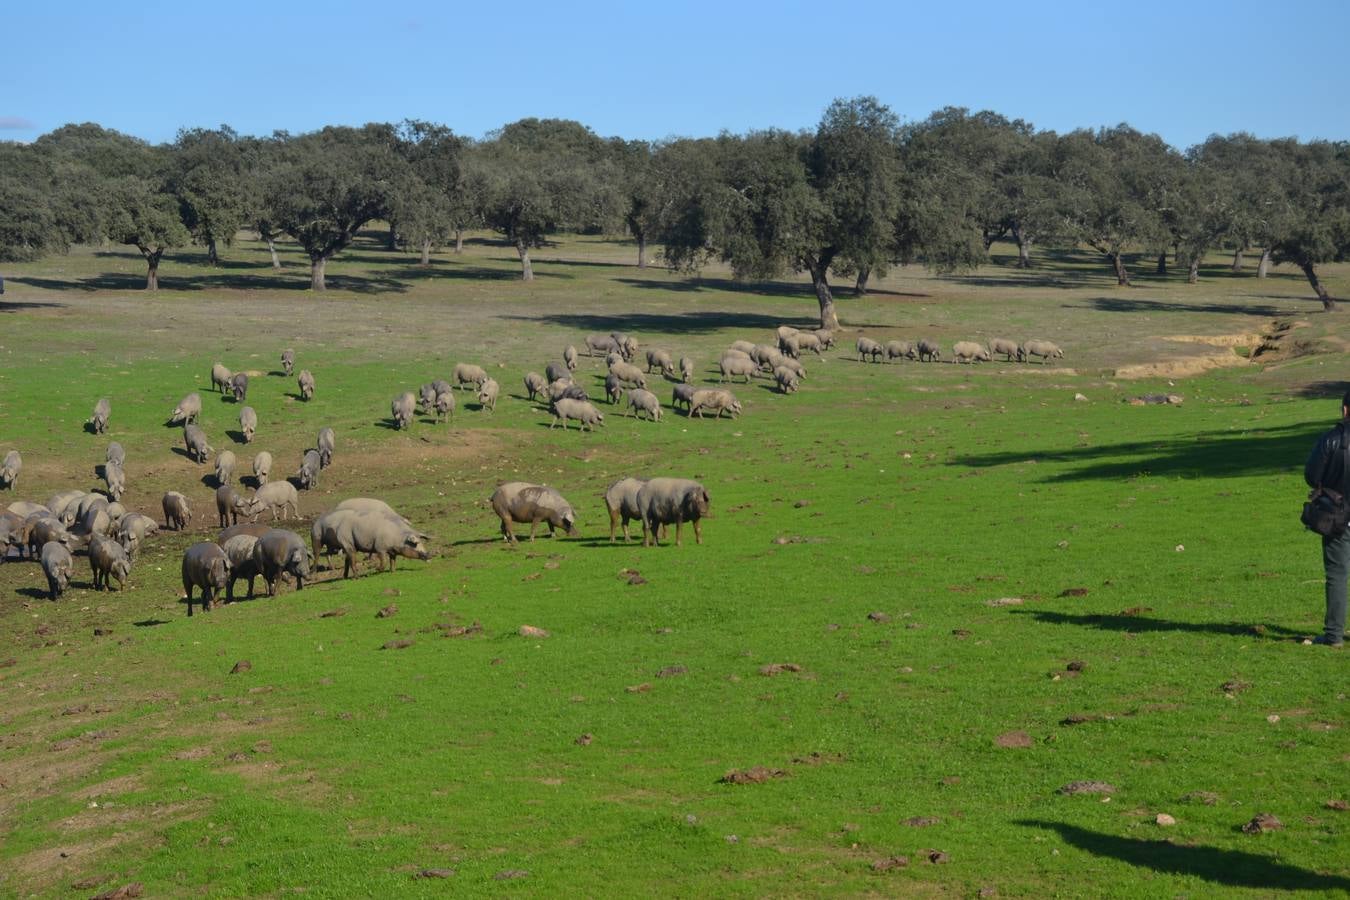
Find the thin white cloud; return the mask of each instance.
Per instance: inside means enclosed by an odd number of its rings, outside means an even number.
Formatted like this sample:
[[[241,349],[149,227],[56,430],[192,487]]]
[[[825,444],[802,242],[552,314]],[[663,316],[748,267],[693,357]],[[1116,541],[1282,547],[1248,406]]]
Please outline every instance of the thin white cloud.
[[[6,116],[0,115],[0,130],[30,130],[36,127],[35,123],[31,120],[20,116]]]

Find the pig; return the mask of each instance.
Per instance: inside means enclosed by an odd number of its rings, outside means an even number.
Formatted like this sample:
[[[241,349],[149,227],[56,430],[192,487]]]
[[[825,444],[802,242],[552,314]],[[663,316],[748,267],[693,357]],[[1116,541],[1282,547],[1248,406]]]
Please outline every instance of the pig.
[[[95,536],[102,535],[107,535],[114,530],[117,524],[113,519],[109,505],[95,505],[89,507],[76,524],[74,528],[77,533],[91,539]]]
[[[781,340],[792,337],[800,333],[799,330],[789,326],[781,325],[775,331],[775,336],[777,340]]]
[[[218,452],[215,463],[215,479],[218,487],[231,483],[237,463],[236,455],[230,450],[223,450]]]
[[[10,450],[6,454],[3,462],[0,466],[0,488],[13,490],[16,484],[23,465],[21,454],[16,450]]]
[[[245,406],[240,410],[239,417],[239,423],[244,444],[252,443],[256,432],[258,421],[257,412],[250,406]]]
[[[189,618],[193,615],[193,588],[200,589],[200,604],[205,612],[215,608],[217,595],[222,591],[227,591],[231,569],[228,557],[220,546],[213,542],[202,542],[190,546],[184,553],[181,569],[183,587],[187,601]]]
[[[119,466],[124,466],[126,454],[124,449],[120,443],[111,441],[105,453],[105,463]]]
[[[248,595],[251,599],[254,595],[254,582],[259,573],[254,560],[254,552],[260,538],[256,534],[234,534],[223,542],[218,538],[216,543],[221,547],[230,565],[230,571],[226,586],[226,600],[231,603],[234,599],[233,592],[235,583],[241,579],[248,579]],[[272,531],[269,526],[263,533]]]
[[[873,362],[879,362],[884,350],[881,344],[872,339],[864,337],[858,337],[856,344],[856,348],[860,362],[864,362],[870,357]]]
[[[638,412],[644,412],[649,420],[659,422],[662,414],[660,404],[655,394],[643,389],[635,388],[628,393],[628,408],[636,418]]]
[[[822,355],[824,347],[818,336],[812,333],[803,332],[794,337],[799,351],[809,351],[814,353],[818,356]]]
[[[695,391],[691,399],[690,407],[687,415],[691,417],[695,415],[703,419],[703,410],[709,410],[716,413],[716,417],[720,418],[724,411],[734,418],[741,413],[742,407],[740,403],[731,392],[717,389],[704,389]]]
[[[272,525],[264,523],[250,523],[246,522],[231,526],[220,531],[215,542],[223,548],[231,538],[241,535],[246,535],[255,538],[260,538],[272,529]]]
[[[24,521],[28,532],[27,540],[30,558],[35,558],[46,545],[54,543],[64,547],[69,551],[77,548],[79,541],[56,519],[38,515]]]
[[[637,496],[641,487],[647,483],[646,479],[627,477],[616,482],[609,487],[603,496],[610,521],[609,539],[612,544],[615,540],[616,530],[621,525],[625,543],[630,542],[629,522],[633,520],[641,520],[642,516],[637,504]]]
[[[548,397],[551,403],[564,398],[585,401],[590,399],[583,388],[569,379],[565,381],[561,379],[550,384],[547,390]]]
[[[391,418],[397,430],[403,430],[411,427],[414,417],[416,400],[412,392],[405,391],[390,402]]]
[[[388,559],[388,569],[393,572],[396,558],[400,556],[425,560],[430,557],[422,535],[397,516],[377,512],[365,512],[349,509],[330,511],[315,521],[312,531],[315,552],[341,551],[344,556],[344,579],[357,571],[356,553],[379,554],[380,568],[384,570],[384,559]]]
[[[0,562],[4,562],[8,557],[11,549],[17,550],[21,558],[28,554],[28,534],[29,528],[25,517],[11,510],[0,511]],[[36,513],[36,517],[51,517],[44,513]]]
[[[638,342],[633,338],[621,333],[616,332],[610,336],[619,342],[619,347],[626,360],[631,362],[636,357],[639,346]]]
[[[461,390],[471,384],[478,388],[488,377],[484,369],[477,365],[464,363],[457,363],[454,369],[453,378]]]
[[[277,583],[284,573],[295,579],[297,591],[302,590],[305,579],[310,578],[310,555],[299,535],[284,529],[272,529],[256,541],[253,552],[253,567],[263,578],[267,585],[269,597],[275,596]]]
[[[1021,345],[1021,357],[1028,360],[1033,356],[1040,357],[1042,364],[1052,358],[1061,358],[1065,355],[1062,350],[1052,342],[1041,340],[1029,340]]]
[[[936,342],[929,339],[921,339],[918,343],[916,349],[919,360],[928,362],[940,360],[941,356],[940,346]]]
[[[586,335],[584,340],[587,350],[588,357],[592,357],[599,353],[606,353],[620,351],[621,345],[612,336],[599,334]]]
[[[1011,362],[1015,358],[1020,362],[1024,358],[1019,345],[1017,342],[1003,338],[992,338],[989,343],[989,350],[991,354],[1001,354],[1005,356],[1005,362]]]
[[[967,341],[956,342],[953,348],[953,359],[959,363],[967,363],[978,360],[988,361],[992,358],[987,348],[975,342]]]
[[[692,382],[694,374],[694,363],[689,357],[681,357],[679,364],[681,378],[681,382],[688,383]]]
[[[81,496],[73,508],[67,506],[66,513],[71,515],[71,522],[83,521],[90,509],[97,508],[107,509],[111,501],[103,495],[95,493],[89,493]]]
[[[724,381],[729,377],[744,376],[745,383],[749,383],[751,376],[759,372],[759,367],[752,359],[724,358],[719,362],[719,383]]]
[[[101,398],[96,404],[90,418],[86,423],[95,434],[106,434],[111,413],[111,404],[107,398]]]
[[[431,382],[431,385],[438,395],[452,391],[453,389],[452,385],[447,381],[443,379],[437,379]]]
[[[181,531],[187,527],[191,520],[192,514],[189,502],[183,494],[175,491],[169,491],[162,497],[162,505],[165,521],[165,528]]]
[[[236,403],[245,401],[247,393],[249,380],[247,374],[243,373],[235,373],[230,381],[231,392]]]
[[[654,369],[658,370],[663,376],[674,376],[674,364],[671,356],[667,351],[659,349],[651,349],[646,352],[647,370],[648,374]]]
[[[290,376],[293,372],[295,355],[293,349],[286,349],[282,351],[280,359],[282,368],[286,376]]]
[[[211,389],[220,392],[222,395],[230,386],[233,373],[227,367],[220,363],[215,363],[212,367],[210,375]]]
[[[524,386],[530,401],[533,401],[546,390],[548,383],[544,377],[535,372],[531,371],[524,376]],[[550,364],[550,368],[554,365],[555,364]]]
[[[315,388],[315,381],[314,377],[308,369],[300,371],[297,381],[300,394],[300,399],[307,402],[314,396]]]
[[[40,563],[47,580],[51,600],[56,601],[69,585],[74,567],[73,560],[67,547],[58,542],[52,541],[44,544],[40,552]]]
[[[620,363],[627,362],[627,359],[623,353],[616,350],[606,355],[605,360],[605,365],[607,369],[612,368],[615,364]]]
[[[643,546],[658,546],[661,527],[674,523],[676,527],[676,547],[681,546],[682,526],[685,521],[692,522],[697,543],[701,544],[701,519],[709,516],[710,502],[709,494],[702,484],[693,480],[663,477],[649,480],[639,489],[636,500],[644,531]]]
[[[624,392],[623,382],[616,373],[611,372],[607,374],[604,385],[606,397],[607,401],[612,404],[616,404],[622,399]]]
[[[691,405],[692,399],[696,389],[692,384],[684,383],[674,385],[672,393],[672,408],[679,408],[681,405],[688,411]]]
[[[564,397],[559,399],[552,404],[551,409],[554,419],[549,425],[552,430],[560,421],[566,430],[568,420],[573,419],[579,420],[579,430],[594,430],[594,426],[598,424],[603,426],[604,417],[591,403],[585,400],[578,400]]]
[[[90,542],[88,552],[95,590],[111,590],[110,579],[115,578],[118,584],[118,591],[124,590],[131,571],[131,560],[123,546],[111,538],[96,536]]]
[[[220,527],[225,528],[232,524],[237,524],[240,516],[249,514],[249,500],[238,493],[232,485],[223,484],[215,491],[215,497]]]
[[[30,501],[16,501],[7,507],[8,512],[20,518],[26,518],[31,515],[38,514],[46,516],[51,516],[51,510],[44,505],[35,503]],[[0,508],[0,512],[4,512],[5,508]]]
[[[626,362],[620,362],[610,367],[609,371],[627,384],[645,389],[647,385],[646,379],[641,369]]]
[[[569,380],[573,369],[565,364],[560,364],[556,362],[550,362],[546,365],[545,374],[546,384],[550,382],[565,378]]]
[[[749,355],[753,354],[757,345],[752,342],[744,340],[737,340],[732,343],[728,349],[734,350]]]
[[[831,329],[820,328],[811,333],[820,341],[823,350],[831,348],[835,345],[835,336]]]
[[[452,391],[445,391],[437,395],[435,406],[436,418],[438,421],[447,420],[453,417],[456,402]]]
[[[186,424],[183,433],[187,454],[191,459],[200,464],[204,463],[209,456],[215,450],[208,443],[205,433],[200,427],[194,424]]]
[[[137,513],[130,513],[122,518],[118,528],[117,539],[127,553],[134,559],[139,553],[140,547],[147,537],[157,534],[159,527],[155,520],[147,516]]]
[[[325,469],[331,464],[333,453],[335,449],[335,431],[330,427],[322,427],[318,433],[316,440],[317,449],[319,456],[320,468]]]
[[[501,520],[501,532],[507,543],[514,543],[513,523],[530,524],[529,539],[533,541],[536,528],[541,521],[547,524],[550,536],[554,534],[556,528],[562,528],[568,536],[576,536],[575,515],[571,506],[556,490],[548,486],[521,482],[508,482],[499,486],[490,497],[492,508]]]
[[[302,459],[302,463],[294,478],[296,485],[301,489],[311,489],[317,486],[321,469],[319,452],[312,449],[306,451]]]
[[[751,359],[762,368],[770,372],[788,358],[775,347],[764,345],[757,345],[750,355]]]
[[[258,488],[248,500],[247,514],[254,521],[263,510],[271,510],[273,522],[288,517],[288,512],[298,516],[298,493],[295,486],[288,481],[270,482]]]
[[[794,359],[799,358],[800,354],[800,348],[797,335],[778,338],[778,349],[785,355]]]
[[[564,348],[563,357],[565,363],[569,371],[575,371],[577,364],[577,351],[575,347],[569,344]]]
[[[267,484],[273,460],[272,455],[266,451],[260,451],[253,459],[252,467],[255,483],[255,487],[260,487]]]
[[[174,409],[170,417],[170,424],[187,424],[195,421],[201,413],[202,405],[200,395],[194,392],[185,396]]]
[[[748,359],[758,363],[757,353],[762,349],[768,349],[752,346],[750,350],[746,351],[734,348],[724,350],[718,362],[730,360]]]
[[[105,463],[103,470],[107,495],[111,500],[119,501],[125,490],[125,474],[121,465],[113,463]]]
[[[430,383],[425,383],[419,388],[418,395],[418,402],[422,407],[425,412],[430,412],[434,404],[437,393],[436,388]]]
[[[493,379],[489,377],[484,380],[480,386],[478,398],[480,409],[495,412],[495,406],[499,391],[499,384]]]
[[[895,340],[885,343],[886,357],[888,362],[893,359],[901,358],[914,360],[918,358],[917,351],[913,344],[907,341]]]
[[[774,370],[774,378],[780,392],[786,394],[794,392],[798,390],[799,386],[798,378],[795,372],[788,368],[780,366]]]

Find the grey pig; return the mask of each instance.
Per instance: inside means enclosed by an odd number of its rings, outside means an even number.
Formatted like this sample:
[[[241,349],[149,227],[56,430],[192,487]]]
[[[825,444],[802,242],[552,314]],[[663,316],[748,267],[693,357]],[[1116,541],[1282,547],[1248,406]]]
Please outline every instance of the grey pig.
[[[956,342],[953,348],[953,359],[959,363],[966,363],[977,360],[987,361],[991,359],[988,349],[978,343],[969,341]]]
[[[617,374],[611,372],[607,374],[604,385],[607,401],[612,404],[618,403],[622,398],[624,392],[623,383]]]
[[[491,507],[501,520],[501,534],[508,543],[514,543],[513,523],[530,524],[529,538],[532,542],[538,524],[542,522],[547,524],[551,536],[560,527],[570,536],[576,535],[575,515],[571,506],[557,491],[549,486],[522,482],[510,482],[499,485],[490,498]]]
[[[894,340],[889,342],[885,345],[887,361],[898,358],[914,359],[918,358],[917,351],[912,343],[905,341]]]
[[[780,366],[774,370],[774,378],[781,393],[786,394],[797,391],[799,386],[798,379],[795,372],[785,367]]]
[[[588,353],[588,357],[592,357],[597,353],[606,353],[621,350],[621,345],[612,336],[599,334],[586,335],[584,340]]]
[[[68,549],[60,543],[54,541],[43,544],[40,554],[41,567],[47,579],[51,601],[55,601],[68,588],[73,571],[73,560]]]
[[[484,380],[480,386],[478,397],[480,408],[488,411],[495,412],[495,406],[499,391],[499,384],[493,379],[489,377]]]
[[[170,424],[187,424],[195,421],[200,414],[202,406],[200,395],[194,392],[185,396],[171,413]]]
[[[256,431],[258,422],[258,418],[255,410],[250,406],[245,406],[240,410],[239,419],[240,428],[243,438],[243,442],[247,444],[253,441]]]
[[[215,497],[220,527],[225,528],[232,524],[237,524],[240,516],[249,514],[249,501],[238,493],[232,485],[224,484],[215,491]]]
[[[435,406],[436,416],[437,420],[445,420],[453,416],[456,403],[453,392],[448,390],[437,395]]]
[[[291,349],[284,349],[281,355],[281,364],[284,372],[288,377],[293,373],[294,363],[294,351]]]
[[[920,361],[936,361],[941,359],[941,351],[939,345],[934,341],[927,339],[921,339],[918,343],[916,349]]]
[[[627,384],[645,389],[647,385],[646,379],[641,369],[629,363],[621,362],[610,367],[610,372],[616,375]]]
[[[572,399],[564,397],[553,402],[551,409],[554,419],[550,424],[550,430],[561,422],[565,430],[569,420],[576,419],[579,423],[579,430],[594,430],[594,426],[598,424],[603,426],[604,417],[589,401]]]
[[[724,411],[734,418],[741,413],[742,407],[740,403],[731,392],[717,389],[704,389],[695,391],[692,397],[688,414],[689,418],[695,415],[703,419],[703,410],[709,410],[716,413],[716,417],[720,418]]]
[[[565,398],[585,401],[589,399],[584,389],[570,380],[564,381],[560,379],[550,384],[547,391],[551,403]]]
[[[426,412],[430,412],[434,404],[437,393],[435,386],[430,383],[421,385],[419,389],[418,394],[418,402]]]
[[[812,334],[820,340],[823,349],[829,349],[835,345],[835,337],[832,330],[823,328],[815,330]]]
[[[1033,356],[1041,358],[1042,362],[1052,358],[1061,358],[1065,355],[1062,350],[1052,342],[1040,340],[1030,340],[1021,345],[1022,356],[1028,359]]]
[[[361,553],[380,555],[380,569],[384,570],[384,559],[388,559],[388,569],[393,572],[397,556],[427,560],[431,555],[425,546],[423,536],[397,516],[378,512],[364,512],[352,509],[332,510],[316,519],[312,531],[315,553],[341,551],[344,556],[344,579],[357,571],[356,554]]]
[[[297,379],[300,396],[302,401],[308,401],[314,396],[315,388],[315,383],[314,376],[307,370],[301,370]]]
[[[415,405],[415,396],[410,392],[406,391],[392,399],[390,408],[391,416],[396,429],[403,430],[410,427],[414,419]]]
[[[150,517],[137,513],[131,513],[123,517],[119,525],[117,537],[125,550],[133,558],[138,555],[141,544],[148,537],[157,533],[159,529],[158,523]]]
[[[299,535],[284,529],[272,529],[256,542],[253,553],[254,569],[263,577],[268,589],[268,596],[275,596],[277,582],[284,573],[295,579],[297,591],[302,590],[305,579],[310,578],[310,555]]]
[[[115,501],[120,499],[125,490],[125,474],[121,465],[114,463],[105,463],[103,471],[108,497]]]
[[[991,354],[1001,354],[1005,356],[1005,361],[1011,362],[1015,357],[1018,361],[1022,361],[1023,355],[1017,342],[1003,338],[992,338],[989,343],[989,349]]]
[[[228,484],[232,481],[237,462],[235,454],[228,450],[222,450],[217,455],[215,463],[215,478],[218,487]]]
[[[556,362],[550,362],[546,365],[545,374],[545,384],[561,379],[565,378],[570,380],[572,368],[565,364],[560,364]]]
[[[259,539],[258,535],[244,533],[234,535],[223,541],[217,540],[230,564],[230,573],[226,587],[226,601],[233,602],[233,589],[236,582],[241,579],[248,579],[248,595],[251,599],[254,595],[254,582],[259,573],[254,560],[254,551]]]
[[[471,383],[476,387],[488,378],[484,369],[478,365],[463,363],[457,363],[454,369],[453,376],[456,383],[461,389],[465,389]]]
[[[729,377],[744,376],[747,385],[753,375],[758,373],[760,367],[752,360],[744,360],[733,357],[725,357],[719,361],[719,382],[723,382]]]
[[[273,459],[271,454],[266,451],[260,451],[253,459],[252,467],[255,481],[255,486],[260,487],[268,482]]]
[[[689,357],[681,357],[679,365],[680,368],[681,380],[686,383],[692,382],[694,374],[694,363]]]
[[[215,363],[211,369],[210,378],[212,390],[218,390],[222,395],[230,385],[233,374],[230,369],[220,363]]]
[[[866,361],[869,356],[875,362],[879,361],[884,352],[882,345],[876,341],[865,337],[859,337],[856,343],[856,348],[860,362]]]
[[[111,442],[108,447],[105,453],[105,462],[109,464],[114,464],[120,466],[124,466],[125,458],[125,449],[117,442]]]
[[[641,487],[647,483],[645,479],[627,477],[616,482],[609,487],[603,496],[610,521],[610,530],[609,539],[612,544],[615,540],[616,530],[621,525],[625,543],[630,542],[629,522],[633,520],[641,520],[642,516],[637,504],[637,496]]]
[[[288,517],[288,510],[298,516],[298,493],[296,487],[288,481],[279,481],[260,486],[248,500],[248,515],[254,520],[264,510],[271,510],[273,522],[277,521],[279,517],[283,519]]]
[[[302,489],[311,489],[317,486],[319,482],[319,475],[321,470],[319,452],[312,449],[306,451],[302,459],[302,465],[294,477],[298,487]]]
[[[565,363],[568,369],[574,371],[577,364],[577,351],[575,347],[569,344],[564,348],[563,357]]]
[[[13,490],[22,468],[22,457],[18,450],[9,450],[5,456],[3,463],[0,467],[0,488]]]
[[[671,356],[666,350],[652,349],[646,352],[647,368],[648,373],[657,368],[663,376],[674,376],[674,364]]]
[[[331,465],[333,453],[335,449],[335,431],[330,427],[324,427],[318,432],[316,443],[320,459],[320,469],[326,468]]]
[[[692,522],[697,543],[701,544],[701,519],[709,515],[710,497],[704,486],[697,481],[673,478],[655,478],[648,481],[638,492],[637,503],[644,527],[644,546],[659,545],[659,532],[662,527],[671,524],[676,525],[676,547],[681,546],[682,526],[685,522]]]
[[[819,338],[813,333],[804,332],[797,335],[795,338],[799,351],[805,351],[809,350],[818,356],[822,355],[823,345]]]
[[[228,583],[231,569],[229,561],[221,547],[213,542],[196,543],[185,550],[181,569],[183,586],[188,606],[188,616],[192,617],[193,589],[200,588],[200,604],[205,612],[215,608],[217,594],[228,589]]]
[[[117,579],[119,591],[124,590],[131,571],[131,561],[122,545],[109,538],[97,536],[90,541],[88,552],[95,590],[111,590],[110,578]]]
[[[111,406],[110,401],[106,398],[101,398],[96,404],[90,419],[86,422],[91,426],[93,433],[98,434],[104,434],[107,430],[111,412]]]
[[[205,462],[214,449],[208,445],[204,431],[198,426],[194,424],[187,424],[184,429],[184,440],[188,455],[192,459],[199,464]]]
[[[535,372],[531,371],[524,376],[524,386],[530,401],[533,401],[546,390],[548,383],[544,377]],[[550,368],[554,365],[555,364],[550,364]]]
[[[605,360],[605,364],[606,368],[611,368],[618,363],[627,362],[627,359],[623,353],[618,351],[614,351],[606,355]]]
[[[189,502],[183,494],[175,491],[169,491],[162,497],[162,507],[164,515],[166,528],[181,531],[187,527],[191,520],[192,514]]]
[[[645,412],[648,420],[660,422],[662,413],[658,398],[652,392],[639,388],[635,388],[628,393],[628,406],[636,418],[638,412]]]
[[[682,405],[687,410],[690,408],[696,389],[692,384],[684,383],[674,385],[672,393],[672,408],[678,408]]]

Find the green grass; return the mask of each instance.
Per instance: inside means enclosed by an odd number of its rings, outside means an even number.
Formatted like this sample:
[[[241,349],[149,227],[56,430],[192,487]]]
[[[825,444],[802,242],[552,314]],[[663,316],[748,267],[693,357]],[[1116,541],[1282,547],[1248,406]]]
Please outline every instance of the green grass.
[[[969,280],[898,270],[865,299],[840,299],[845,325],[881,338],[1051,337],[1069,351],[1063,366],[862,365],[848,358],[852,329],[790,398],[751,385],[742,420],[634,422],[611,413],[597,435],[551,432],[518,383],[588,331],[618,328],[709,365],[732,339],[762,340],[776,322],[807,322],[815,303],[799,283],[737,287],[715,271],[697,283],[632,267],[633,248],[580,237],[538,254],[534,285],[516,282],[510,250],[480,241],[426,271],[367,242],[329,267],[330,294],[313,297],[293,252],[279,282],[256,244],[241,244],[217,273],[187,255],[164,264],[159,296],[138,293],[139,259],[86,252],[10,270],[0,318],[0,452],[18,445],[27,460],[16,499],[91,486],[107,440],[79,431],[99,395],[113,398],[112,435],[128,448],[128,505],[156,515],[163,490],[188,492],[198,513],[189,535],[162,534],[144,554],[124,595],[76,588],[54,605],[34,594],[45,582],[29,562],[0,569],[0,734],[0,894],[57,895],[96,875],[101,889],[141,880],[150,895],[266,895],[519,894],[735,896],[857,894],[1194,896],[1350,889],[1346,815],[1323,804],[1348,798],[1344,654],[1297,643],[1321,625],[1321,573],[1315,541],[1297,524],[1303,456],[1336,411],[1344,355],[1328,352],[1179,379],[1116,380],[1115,368],[1225,352],[1167,336],[1250,333],[1295,318],[1311,346],[1336,352],[1345,332],[1294,277],[1231,277],[1217,258],[1198,287],[1148,278],[1122,292],[1096,259],[1063,253],[1029,274],[996,263]],[[434,560],[185,617],[176,578],[182,548],[214,535],[211,492],[163,419],[186,391],[202,391],[206,432],[247,466],[253,451],[227,440],[237,409],[206,392],[211,362],[269,373],[286,345],[319,382],[312,404],[294,401],[292,380],[261,374],[249,390],[277,476],[292,472],[320,426],[337,428],[336,463],[301,501],[304,521],[348,496],[383,496],[433,535]],[[610,546],[600,493],[626,473],[699,477],[714,497],[703,546]],[[461,407],[453,427],[382,428],[391,396],[448,372],[458,359],[485,363],[505,388],[495,416]],[[579,508],[583,537],[503,546],[485,498],[504,479],[550,482]],[[719,784],[728,771],[759,765],[787,773],[760,785]],[[1123,398],[1156,391],[1183,393],[1181,407],[1128,406]],[[1076,779],[1111,782],[1110,798],[1055,793]],[[1260,811],[1278,815],[1284,830],[1250,837],[1239,828]],[[1023,730],[1030,747],[998,747],[998,736]],[[898,854],[910,865],[878,874],[871,864]],[[443,638],[440,626],[476,624],[482,632]],[[439,866],[456,870],[449,882],[412,876]],[[761,675],[770,663],[796,663],[801,672]],[[518,636],[524,623],[548,629],[544,640]],[[1344,289],[1350,269],[1331,267],[1328,281]]]

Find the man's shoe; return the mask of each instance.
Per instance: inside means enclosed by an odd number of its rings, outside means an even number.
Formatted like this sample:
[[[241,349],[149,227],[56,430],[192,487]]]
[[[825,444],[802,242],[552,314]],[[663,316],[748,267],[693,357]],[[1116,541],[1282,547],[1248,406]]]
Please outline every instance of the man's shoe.
[[[1344,639],[1335,639],[1324,634],[1313,638],[1311,643],[1315,645],[1326,645],[1335,648],[1340,648],[1344,646]]]

